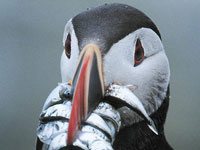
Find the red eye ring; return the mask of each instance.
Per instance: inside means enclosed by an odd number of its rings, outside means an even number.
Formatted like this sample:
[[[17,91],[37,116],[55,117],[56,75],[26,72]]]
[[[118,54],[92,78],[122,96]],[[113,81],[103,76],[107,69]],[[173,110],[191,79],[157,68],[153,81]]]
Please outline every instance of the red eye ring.
[[[70,59],[71,53],[71,36],[69,33],[65,42],[65,48],[64,46],[66,57],[67,55],[68,59]]]
[[[140,39],[137,39],[135,48],[134,63],[134,67],[140,65],[138,64],[142,64],[141,63],[144,59],[144,50],[141,43]]]

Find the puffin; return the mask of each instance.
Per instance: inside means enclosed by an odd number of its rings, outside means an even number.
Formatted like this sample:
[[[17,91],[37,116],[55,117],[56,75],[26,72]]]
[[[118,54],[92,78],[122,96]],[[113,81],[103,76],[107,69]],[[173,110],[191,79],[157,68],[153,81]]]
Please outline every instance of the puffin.
[[[112,106],[120,116],[121,122],[119,129],[114,136],[112,143],[112,148],[116,150],[169,150],[173,149],[168,143],[165,136],[164,127],[169,105],[170,95],[170,69],[168,59],[166,55],[159,30],[152,20],[145,14],[139,10],[129,5],[116,3],[102,5],[94,8],[88,9],[72,18],[68,21],[65,27],[63,37],[63,43],[64,49],[62,54],[60,63],[62,83],[67,83],[72,87],[67,92],[59,93],[60,99],[72,98],[72,106],[70,116],[67,120],[69,123],[67,136],[67,146],[60,148],[63,150],[67,149],[78,150],[83,148],[73,145],[77,133],[86,119],[87,119],[101,102],[105,102]],[[39,150],[42,144],[38,137],[37,148]],[[97,122],[100,120],[94,120]]]

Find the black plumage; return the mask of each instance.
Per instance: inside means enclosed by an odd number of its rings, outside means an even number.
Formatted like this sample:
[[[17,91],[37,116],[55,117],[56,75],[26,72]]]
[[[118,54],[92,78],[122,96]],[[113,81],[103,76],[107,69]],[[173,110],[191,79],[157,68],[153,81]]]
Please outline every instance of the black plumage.
[[[91,41],[97,43],[98,46],[100,46],[101,50],[105,53],[109,50],[112,45],[120,40],[132,32],[133,32],[138,29],[144,27],[152,29],[157,35],[161,38],[158,28],[156,26],[149,17],[148,17],[142,12],[137,9],[127,5],[113,3],[115,4],[106,4],[87,11],[81,13],[76,16],[72,19],[73,27],[74,25],[74,30],[78,39],[79,48],[81,51],[83,47],[91,42]]]
[[[153,120],[158,130],[158,136],[149,129],[144,121],[131,125],[133,126],[127,127],[125,128],[120,131],[116,137],[114,144],[114,149],[117,150],[172,150],[172,148],[168,143],[165,137],[164,130],[164,125],[166,118],[167,113],[169,104],[169,89],[168,87],[167,95],[159,109],[150,116]]]

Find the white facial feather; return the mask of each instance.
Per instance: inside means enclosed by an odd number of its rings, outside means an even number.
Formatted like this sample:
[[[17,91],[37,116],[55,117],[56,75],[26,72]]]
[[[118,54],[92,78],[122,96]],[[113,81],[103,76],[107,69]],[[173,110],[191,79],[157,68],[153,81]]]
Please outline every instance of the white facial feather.
[[[121,40],[113,45],[104,58],[104,67],[105,81],[107,85],[111,83],[115,83],[125,85],[133,85],[134,89],[132,89],[133,93],[139,98],[145,107],[146,111],[150,114],[156,110],[161,105],[162,101],[166,95],[167,88],[169,83],[169,75],[170,77],[169,65],[167,57],[165,54],[163,46],[161,41],[157,34],[150,29],[145,28],[141,28],[132,33],[131,33]],[[140,39],[144,50],[144,54],[146,58],[144,60],[140,65],[134,67],[134,59],[135,45],[138,38]]]
[[[65,27],[63,38],[63,46],[65,46],[65,42],[67,38],[67,35],[70,34],[71,36],[71,57],[69,60],[67,57],[64,50],[61,57],[61,61],[60,65],[61,71],[62,82],[66,82],[73,79],[73,77],[76,67],[78,60],[79,52],[78,41],[75,34],[71,20],[69,20]]]

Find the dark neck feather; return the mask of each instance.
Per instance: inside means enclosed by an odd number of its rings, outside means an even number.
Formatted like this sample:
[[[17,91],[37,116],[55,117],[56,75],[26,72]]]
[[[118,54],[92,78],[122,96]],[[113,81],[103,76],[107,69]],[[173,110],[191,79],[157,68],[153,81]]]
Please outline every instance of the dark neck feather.
[[[164,133],[164,125],[168,109],[169,103],[169,88],[165,99],[159,109],[150,116],[154,121],[159,133],[159,135],[156,135],[149,129],[144,121],[134,124],[132,126],[122,129],[118,134],[114,143],[114,149],[119,150],[170,150],[172,149],[170,145],[167,142]]]

